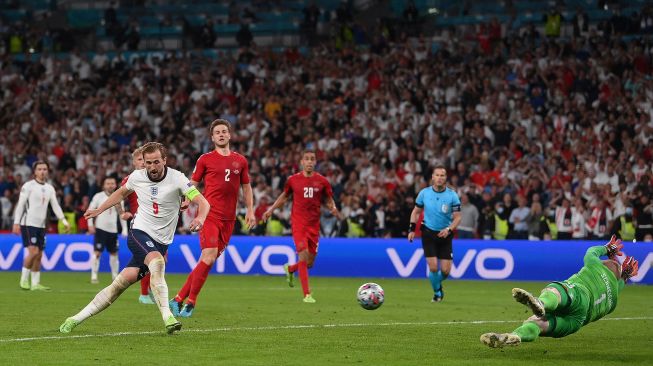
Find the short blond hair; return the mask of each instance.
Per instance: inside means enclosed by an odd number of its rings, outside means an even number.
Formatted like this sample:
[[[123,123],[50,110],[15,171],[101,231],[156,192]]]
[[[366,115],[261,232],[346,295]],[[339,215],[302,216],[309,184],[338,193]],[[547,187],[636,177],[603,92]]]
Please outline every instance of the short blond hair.
[[[143,154],[142,149],[142,147],[139,147],[135,149],[132,154],[132,158],[136,158],[138,155],[142,155]]]

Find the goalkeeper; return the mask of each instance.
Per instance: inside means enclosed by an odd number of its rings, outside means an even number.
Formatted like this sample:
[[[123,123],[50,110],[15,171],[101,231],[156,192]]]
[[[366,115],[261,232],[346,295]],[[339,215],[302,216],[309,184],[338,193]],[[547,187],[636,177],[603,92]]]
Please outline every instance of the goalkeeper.
[[[579,272],[562,282],[553,282],[547,285],[538,298],[523,289],[515,288],[511,292],[515,300],[529,307],[534,315],[529,318],[519,327],[511,333],[488,333],[481,335],[480,341],[484,344],[497,349],[506,346],[516,346],[523,342],[533,342],[540,336],[559,338],[575,333],[588,323],[593,322],[609,314],[616,308],[618,296],[628,279],[636,275],[638,271],[638,262],[632,257],[627,257],[621,265],[616,259],[624,245],[612,235],[611,241],[603,246],[589,247],[584,258],[584,265]],[[608,260],[602,260],[598,257],[608,255]]]

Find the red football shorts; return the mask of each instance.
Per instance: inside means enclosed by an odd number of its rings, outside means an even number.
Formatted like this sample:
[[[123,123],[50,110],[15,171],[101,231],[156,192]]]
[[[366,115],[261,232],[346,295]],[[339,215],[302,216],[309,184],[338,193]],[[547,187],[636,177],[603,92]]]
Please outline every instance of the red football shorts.
[[[207,219],[199,233],[200,239],[200,245],[201,249],[210,248],[217,248],[221,254],[226,248],[232,235],[236,221],[218,220],[209,220]]]
[[[297,225],[297,226],[292,228],[292,233],[294,244],[295,242],[296,252],[298,253],[304,250],[308,249],[309,253],[316,255],[318,251],[319,241],[319,227],[314,227]]]

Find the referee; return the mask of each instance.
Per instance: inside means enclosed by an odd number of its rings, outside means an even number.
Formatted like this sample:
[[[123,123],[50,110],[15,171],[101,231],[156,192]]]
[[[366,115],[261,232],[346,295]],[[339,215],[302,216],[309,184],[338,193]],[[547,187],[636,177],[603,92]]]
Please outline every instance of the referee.
[[[453,232],[462,220],[460,199],[456,192],[446,186],[447,175],[446,168],[439,164],[433,171],[432,178],[434,185],[421,190],[417,197],[415,206],[411,214],[408,240],[412,242],[415,236],[416,222],[424,210],[424,220],[422,226],[422,244],[429,270],[429,277],[434,293],[432,302],[439,302],[443,300],[444,294],[442,287],[442,281],[447,278],[451,270],[453,253],[452,244]],[[440,262],[440,268],[438,268],[438,258]]]

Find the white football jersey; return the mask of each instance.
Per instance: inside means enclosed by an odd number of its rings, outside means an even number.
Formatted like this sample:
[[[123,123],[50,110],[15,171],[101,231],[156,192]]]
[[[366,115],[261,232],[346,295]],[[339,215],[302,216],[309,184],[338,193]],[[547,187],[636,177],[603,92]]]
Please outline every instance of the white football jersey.
[[[118,227],[117,222],[119,218],[119,212],[115,206],[106,210],[94,219],[88,222],[89,226],[94,226],[97,228],[110,233],[118,233]],[[106,201],[109,196],[103,191],[94,195],[90,203],[89,208],[92,209],[97,209],[100,205]],[[121,202],[121,208],[123,203]]]
[[[179,216],[179,212],[183,196],[194,187],[186,176],[179,171],[171,168],[166,168],[166,172],[162,181],[154,182],[149,179],[146,169],[137,170],[131,173],[125,185],[126,189],[133,191],[137,194],[138,202],[138,212],[132,224],[132,229],[137,229],[143,231],[156,241],[166,245],[170,244],[173,240]]]
[[[18,202],[15,209],[14,224],[19,224],[23,226],[29,226],[41,228],[45,228],[49,204],[51,205],[56,217],[60,220],[64,219],[63,212],[57,200],[55,190],[53,186],[47,182],[42,184],[34,180],[30,180],[22,186]]]

